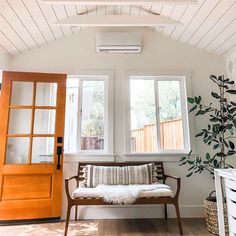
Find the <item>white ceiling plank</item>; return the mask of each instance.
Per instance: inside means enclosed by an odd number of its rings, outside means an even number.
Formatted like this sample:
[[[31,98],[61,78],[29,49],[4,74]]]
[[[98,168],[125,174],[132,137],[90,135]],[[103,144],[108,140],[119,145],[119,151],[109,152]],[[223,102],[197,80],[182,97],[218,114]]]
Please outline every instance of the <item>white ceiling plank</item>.
[[[187,8],[187,6],[185,5],[178,5],[178,7],[177,5],[173,11],[171,18],[179,22],[181,21],[181,17],[182,17],[184,13]],[[170,37],[171,33],[172,33],[176,26],[170,25],[166,26],[165,27],[165,28],[163,32],[163,34],[167,36],[168,37]]]
[[[179,23],[173,20],[171,20],[163,16],[158,15],[136,16],[127,16],[123,15],[117,16],[112,15],[102,16],[96,15],[98,16],[88,15],[78,15],[73,17],[56,22],[55,25],[62,26],[69,26],[67,27],[76,26],[80,26],[107,27],[125,27],[130,26],[132,27],[149,26],[163,25],[170,24],[179,24]]]
[[[119,5],[116,5],[115,8],[115,15],[120,15],[121,13],[121,7],[123,6]]]
[[[55,14],[58,22],[59,21],[63,19],[67,19],[68,18],[65,7],[64,5],[54,5],[52,6],[55,12]],[[70,35],[72,34],[72,30],[71,27],[62,27],[63,33],[66,37],[66,35]]]
[[[208,32],[213,28],[216,23],[225,15],[236,2],[235,0],[228,0],[224,1],[220,1],[220,2],[214,10],[207,18],[204,22],[204,23],[200,25],[199,29],[192,34],[191,40],[189,40],[189,43],[192,45],[196,46],[204,36]]]
[[[17,13],[15,9],[15,1],[3,0],[2,1],[3,6],[2,4],[3,9],[2,14],[16,31],[24,41],[28,48],[36,47],[40,46],[32,35],[28,28]]]
[[[213,51],[217,54],[222,55],[228,51],[230,49],[236,44],[236,31],[235,34],[234,34],[223,44],[215,50]]]
[[[105,14],[108,15],[115,15],[115,6],[113,5],[107,5],[109,6],[105,6]],[[89,8],[89,5],[88,6]]]
[[[46,41],[42,33],[37,26],[29,13],[22,2],[23,1],[15,0],[8,0],[9,4],[11,5],[15,12],[18,16],[24,25],[27,29],[27,30],[32,36],[38,45],[42,45],[42,44],[46,43]]]
[[[232,53],[236,52],[236,44],[234,45],[223,53],[222,56],[227,57],[227,56],[232,54]]]
[[[45,6],[45,4],[40,4],[42,3],[38,2],[41,9],[45,17],[45,19],[50,27],[50,29],[56,39],[59,39],[63,37],[64,36],[62,31],[63,30],[57,27],[52,27],[52,23],[56,21],[57,21],[57,19],[53,8],[52,5]]]
[[[0,44],[0,55],[1,53],[6,54],[10,56],[13,56],[13,54],[9,52],[5,47],[4,49],[4,46]]]
[[[207,18],[212,12],[217,7],[221,0],[212,0],[210,1],[206,1],[199,10],[197,14],[194,18],[193,20],[181,35],[180,40],[183,42],[188,42],[189,38],[190,40],[192,36],[204,22]]]
[[[177,39],[179,39],[184,32],[186,28],[190,25],[194,18],[197,14],[199,10],[202,6],[206,0],[199,0],[199,4],[198,5],[188,6],[188,7],[181,20],[184,24],[180,26],[176,26],[173,33],[171,34],[170,38]]]
[[[190,4],[197,4],[197,1],[195,0],[145,0],[124,0],[120,1],[114,0],[102,0],[104,1],[96,0],[42,0],[42,2],[52,4],[60,4],[58,5],[65,4],[69,4],[88,5],[149,5],[162,4],[160,5],[169,4],[171,5],[176,4],[185,4],[183,5]]]
[[[37,1],[35,0],[22,0],[22,2],[27,10],[34,20],[40,30],[43,34],[46,41],[48,42],[54,40],[55,40],[55,36],[54,36],[50,26],[46,20],[45,16],[43,14],[42,10],[39,6]]]
[[[96,14],[99,15],[105,15],[105,6],[100,6],[96,8]],[[81,5],[81,7],[82,7],[82,6]]]
[[[0,24],[1,28],[0,29],[3,34],[9,39],[12,41],[10,42],[14,42],[14,44],[21,52],[25,50],[29,49],[25,43],[12,26],[5,20],[1,14],[0,15]]]
[[[2,2],[2,10],[0,14],[2,21],[0,22],[4,22],[4,25],[1,25],[1,29],[4,33],[4,26],[6,31],[9,28],[11,28],[26,47],[27,48],[38,46],[24,27],[21,22],[11,8],[8,3],[4,0]]]
[[[153,5],[149,4],[150,5],[141,5],[141,7],[139,15],[150,15],[150,14],[152,10]]]
[[[77,15],[76,6],[75,4],[67,4],[63,7],[65,7],[65,9],[67,17],[71,17],[72,16]],[[75,33],[79,31],[80,31],[80,27],[72,27],[71,29],[73,33]],[[56,28],[55,26],[54,28]]]
[[[131,6],[130,10],[130,14],[133,15],[140,15],[141,10],[140,7],[142,6]]]
[[[131,6],[129,5],[122,5],[121,12],[122,15],[130,15]],[[107,6],[104,7],[107,8]]]
[[[160,14],[166,17],[171,18],[173,12],[176,6],[177,5],[163,5],[163,9],[162,7],[161,12]],[[164,26],[160,29],[159,27],[160,32],[163,32],[166,26]]]
[[[17,48],[17,46],[11,41],[12,40],[6,37],[8,36],[4,35],[0,30],[0,40],[2,47],[4,47],[10,54],[14,55],[22,52],[21,50]]]
[[[234,22],[233,22],[220,33],[219,36],[214,39],[211,44],[208,45],[208,47],[204,48],[209,51],[213,51],[217,49],[216,48],[223,44],[224,42],[236,32],[236,20],[235,18]]]
[[[234,4],[230,9],[214,26],[201,40],[197,45],[197,47],[199,47],[203,49],[207,48],[222,32],[225,28],[229,26],[236,18],[235,14],[236,10],[236,4]]]

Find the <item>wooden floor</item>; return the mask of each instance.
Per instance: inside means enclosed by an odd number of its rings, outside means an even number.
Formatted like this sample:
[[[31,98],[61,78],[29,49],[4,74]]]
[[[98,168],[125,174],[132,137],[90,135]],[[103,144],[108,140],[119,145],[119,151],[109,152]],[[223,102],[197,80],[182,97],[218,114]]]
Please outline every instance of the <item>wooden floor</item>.
[[[68,236],[90,236],[94,235],[105,236],[162,236],[179,236],[177,224],[175,219],[170,219],[166,220],[162,219],[128,219],[126,220],[83,220],[75,222],[71,220],[69,229]],[[34,224],[28,225],[0,226],[0,235],[3,236],[62,236],[64,228],[64,221],[59,223]],[[205,219],[183,219],[182,221],[183,223],[184,235],[189,236],[213,236],[206,229]]]

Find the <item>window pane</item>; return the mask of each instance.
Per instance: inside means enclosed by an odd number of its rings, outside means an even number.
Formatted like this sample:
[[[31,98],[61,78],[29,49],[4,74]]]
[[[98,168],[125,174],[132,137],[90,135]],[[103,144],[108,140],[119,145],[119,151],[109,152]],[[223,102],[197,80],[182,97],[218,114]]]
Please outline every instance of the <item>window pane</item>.
[[[156,110],[155,99],[154,84],[154,80],[131,79],[130,82],[130,94],[131,116],[131,152],[157,152],[157,142],[156,119]]]
[[[54,134],[55,130],[55,120],[56,110],[50,109],[52,110],[42,109],[36,109],[35,112],[34,130],[34,134]]]
[[[81,150],[104,150],[104,101],[105,97],[104,90],[104,81],[83,81],[82,94],[82,104],[81,127],[81,141],[80,139]]]
[[[17,137],[11,138],[10,136],[7,141],[6,161],[6,164],[21,164],[28,163],[28,158],[29,142],[29,138],[25,137]]]
[[[30,132],[31,124],[31,120],[32,110],[30,109],[10,109],[10,113],[9,124],[8,133],[11,134],[29,134]]]
[[[181,107],[181,102],[180,85],[179,81],[158,81],[159,106],[160,124],[160,130],[161,148],[164,150],[169,150],[184,149],[183,132],[183,125]]]
[[[36,98],[35,105],[38,106],[56,106],[57,98],[57,83],[50,83],[38,82],[36,86]]]
[[[32,155],[32,163],[53,163],[54,143],[54,138],[52,137],[35,137],[34,139],[33,137]]]
[[[32,105],[33,99],[33,82],[19,82],[13,81],[12,84],[11,102],[11,105],[22,105],[26,106],[27,105]]]

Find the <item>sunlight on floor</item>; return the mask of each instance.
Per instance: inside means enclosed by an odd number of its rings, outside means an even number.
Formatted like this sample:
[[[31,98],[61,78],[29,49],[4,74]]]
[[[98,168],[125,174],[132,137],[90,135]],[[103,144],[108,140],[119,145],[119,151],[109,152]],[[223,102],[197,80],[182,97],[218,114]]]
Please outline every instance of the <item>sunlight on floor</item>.
[[[0,229],[0,235],[3,236],[49,236],[47,235],[54,236],[59,236],[63,235],[64,231],[64,222],[60,222],[62,223],[55,223],[37,224],[25,225],[5,226],[1,226]],[[69,231],[69,235],[72,236],[77,236],[81,235],[85,236],[92,235],[97,235],[98,229],[98,222],[70,222]]]

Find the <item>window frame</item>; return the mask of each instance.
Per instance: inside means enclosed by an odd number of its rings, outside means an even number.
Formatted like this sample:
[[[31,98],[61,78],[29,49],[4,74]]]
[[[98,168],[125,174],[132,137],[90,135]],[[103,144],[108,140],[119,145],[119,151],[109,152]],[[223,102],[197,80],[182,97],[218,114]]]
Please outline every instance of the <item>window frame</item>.
[[[65,155],[102,155],[113,155],[113,79],[114,73],[110,71],[104,72],[94,72],[85,72],[72,75],[67,75],[67,79],[78,79],[79,86],[78,87],[78,116],[77,135],[76,152],[65,152]],[[80,141],[81,136],[81,132],[82,116],[81,117],[83,99],[82,98],[83,89],[82,84],[83,86],[83,81],[104,81],[104,93],[105,97],[104,108],[104,150],[81,150]],[[66,123],[65,126],[66,128]]]
[[[155,72],[157,71],[152,72],[148,71],[144,72],[136,71],[127,71],[126,74],[126,80],[125,84],[126,88],[126,99],[125,132],[125,151],[124,156],[138,156],[142,157],[149,156],[177,156],[186,155],[191,149],[195,149],[194,136],[193,138],[190,134],[194,133],[194,128],[193,121],[192,117],[188,115],[188,110],[187,97],[191,95],[191,72]],[[158,81],[169,81],[171,80],[180,82],[181,106],[181,111],[183,123],[184,149],[178,150],[160,150],[160,142],[157,143],[157,152],[131,152],[131,128],[130,95],[130,80],[133,79],[139,79],[137,78],[149,80],[153,78],[154,82],[155,100],[156,106],[156,121],[160,124],[159,114],[159,110],[158,87],[157,85]],[[160,125],[157,125],[157,140],[160,140]],[[163,79],[168,77],[168,80]]]

